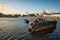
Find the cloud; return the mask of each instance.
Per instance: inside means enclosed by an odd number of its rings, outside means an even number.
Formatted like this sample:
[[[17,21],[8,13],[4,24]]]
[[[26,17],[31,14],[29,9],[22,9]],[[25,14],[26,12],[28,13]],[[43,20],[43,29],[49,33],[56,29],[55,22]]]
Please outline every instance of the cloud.
[[[10,6],[11,5],[4,4],[0,4],[0,12],[6,14],[20,14],[25,13],[23,11],[18,8],[17,9]]]

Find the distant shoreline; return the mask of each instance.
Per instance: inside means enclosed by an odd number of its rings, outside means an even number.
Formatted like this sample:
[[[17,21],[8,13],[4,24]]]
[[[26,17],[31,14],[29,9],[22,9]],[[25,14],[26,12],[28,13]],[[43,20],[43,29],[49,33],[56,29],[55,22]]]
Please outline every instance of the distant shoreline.
[[[0,17],[1,18],[14,18],[25,17],[23,16],[15,17],[11,16],[13,17]],[[60,17],[54,17],[48,16],[50,17],[42,17],[45,18],[60,18]],[[27,17],[31,17],[29,16],[24,16]],[[35,17],[34,15],[33,17]],[[39,17],[41,17],[40,15]]]
[[[0,17],[1,18],[20,18],[18,17]]]

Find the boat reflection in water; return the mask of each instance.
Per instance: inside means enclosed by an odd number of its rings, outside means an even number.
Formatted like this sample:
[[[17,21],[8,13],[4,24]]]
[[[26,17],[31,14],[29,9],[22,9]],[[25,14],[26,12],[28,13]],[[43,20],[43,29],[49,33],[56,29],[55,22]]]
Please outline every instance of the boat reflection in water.
[[[55,19],[49,18],[38,18],[36,19],[30,24],[28,28],[30,33],[33,34],[39,33],[40,34],[46,34],[51,32],[55,29],[57,21]]]

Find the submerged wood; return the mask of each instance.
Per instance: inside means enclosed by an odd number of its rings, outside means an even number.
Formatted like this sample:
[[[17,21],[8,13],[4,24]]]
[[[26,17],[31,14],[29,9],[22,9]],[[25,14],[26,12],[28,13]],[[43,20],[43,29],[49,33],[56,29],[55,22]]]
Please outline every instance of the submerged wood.
[[[25,19],[24,21],[25,23],[29,23],[29,20]]]

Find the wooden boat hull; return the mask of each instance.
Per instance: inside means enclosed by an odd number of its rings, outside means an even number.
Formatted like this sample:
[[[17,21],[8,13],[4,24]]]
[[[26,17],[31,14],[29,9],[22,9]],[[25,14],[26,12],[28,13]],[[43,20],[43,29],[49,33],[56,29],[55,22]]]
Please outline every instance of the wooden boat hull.
[[[52,31],[56,26],[57,21],[53,19],[54,20],[50,19],[46,21],[42,20],[44,21],[39,20],[41,21],[36,24],[32,25],[31,24],[28,28],[30,33],[39,33],[44,34]],[[35,20],[34,22],[36,22]],[[35,25],[35,26],[34,27],[34,25]]]
[[[46,26],[39,28],[35,29],[31,28],[33,27],[29,28],[29,32],[32,33],[37,33],[44,34],[49,33],[53,31],[55,29],[56,25],[49,25],[51,26]]]

